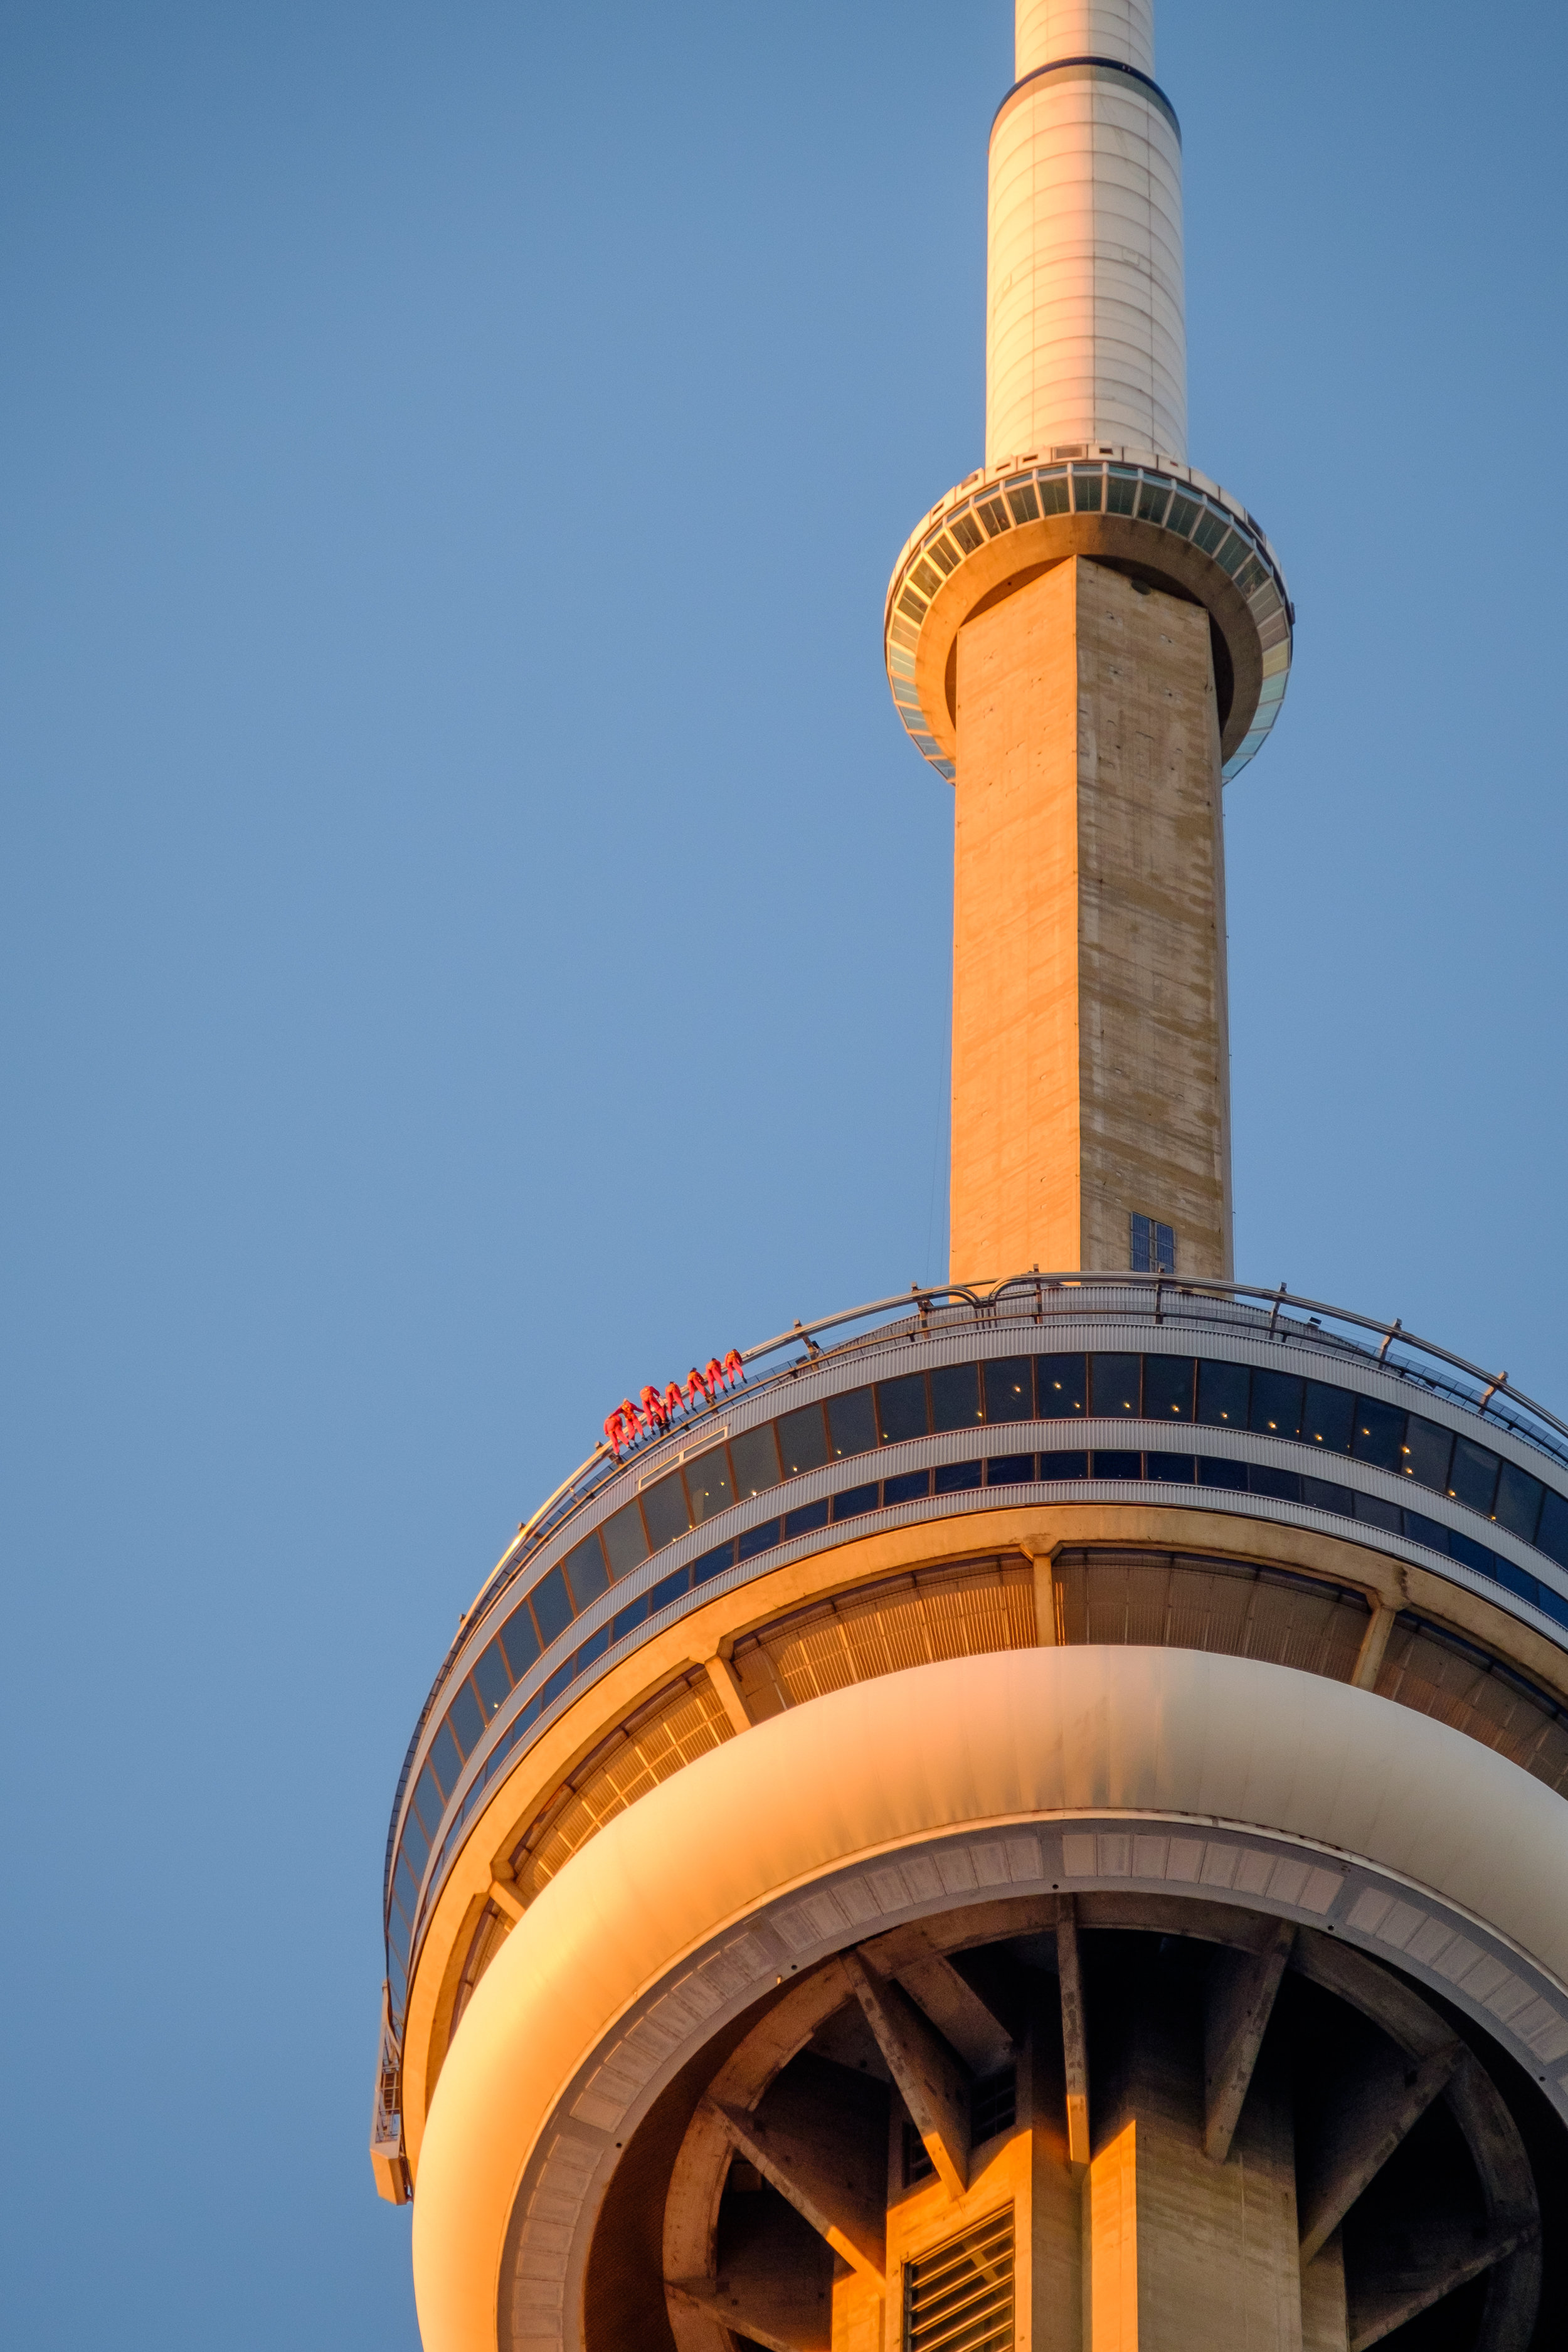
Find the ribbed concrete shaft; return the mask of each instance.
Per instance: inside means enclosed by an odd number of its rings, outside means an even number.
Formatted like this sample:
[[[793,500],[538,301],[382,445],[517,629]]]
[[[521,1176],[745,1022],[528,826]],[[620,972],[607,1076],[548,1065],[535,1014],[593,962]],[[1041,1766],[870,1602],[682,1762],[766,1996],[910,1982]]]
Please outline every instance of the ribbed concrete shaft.
[[[1153,67],[1152,0],[1017,0],[1016,86],[995,121],[990,156],[986,462],[991,465],[1061,447],[1128,445],[1185,461],[1186,415],[1180,139],[1172,116],[1145,80]],[[1102,65],[1056,61],[1104,58]]]
[[[1019,79],[1052,60],[1068,58],[1097,57],[1120,60],[1152,77],[1154,71],[1152,0],[1016,0],[1016,78]]]

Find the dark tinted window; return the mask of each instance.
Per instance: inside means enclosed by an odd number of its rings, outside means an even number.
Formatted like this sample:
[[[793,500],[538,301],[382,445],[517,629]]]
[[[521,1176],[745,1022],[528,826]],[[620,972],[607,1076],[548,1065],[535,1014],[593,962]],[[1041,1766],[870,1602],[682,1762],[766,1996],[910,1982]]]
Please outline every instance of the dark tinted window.
[[[1493,1513],[1499,1524],[1528,1542],[1533,1539],[1544,1491],[1540,1482],[1507,1460],[1501,1464]]]
[[[434,1843],[443,1811],[443,1800],[434,1775],[427,1762],[416,1786],[414,1799],[430,1842]]]
[[[1198,1370],[1198,1397],[1197,1418],[1200,1423],[1245,1428],[1247,1424],[1249,1376],[1247,1366],[1215,1361],[1201,1361]]]
[[[1448,1530],[1448,1548],[1450,1556],[1457,1559],[1478,1573],[1489,1578],[1493,1576],[1495,1557],[1489,1549],[1457,1530]]]
[[[1403,1458],[1405,1470],[1418,1483],[1438,1492],[1447,1491],[1452,1440],[1450,1431],[1412,1413],[1407,1419]]]
[[[1136,1480],[1142,1475],[1142,1457],[1137,1452],[1098,1449],[1092,1456],[1092,1475],[1098,1480]]]
[[[646,1620],[648,1614],[647,1596],[644,1595],[630,1603],[612,1619],[610,1628],[612,1640],[617,1643]]]
[[[1304,1475],[1301,1481],[1303,1502],[1324,1510],[1346,1516],[1354,1516],[1354,1490]]]
[[[561,1570],[558,1567],[552,1570],[533,1590],[531,1595],[539,1629],[546,1645],[554,1641],[566,1628],[574,1615]]]
[[[1305,1389],[1301,1434],[1306,1442],[1321,1445],[1330,1452],[1349,1453],[1353,1423],[1353,1398],[1348,1391],[1331,1385],[1308,1381]]]
[[[1090,1412],[1097,1416],[1136,1416],[1140,1412],[1141,1359],[1136,1355],[1096,1354],[1089,1358],[1090,1391]]]
[[[1086,1357],[1079,1355],[1046,1355],[1036,1359],[1037,1388],[1039,1418],[1065,1417],[1084,1412],[1087,1405]]]
[[[1357,1397],[1352,1451],[1356,1458],[1388,1470],[1401,1469],[1406,1415],[1402,1410],[1368,1398]]]
[[[973,1364],[939,1368],[930,1374],[934,1429],[941,1431],[969,1427],[980,1421],[978,1367]]]
[[[568,1555],[563,1564],[571,1594],[578,1611],[583,1610],[590,1601],[606,1589],[609,1580],[599,1536],[595,1533],[575,1547]]]
[[[499,1640],[491,1642],[476,1664],[473,1678],[480,1697],[487,1722],[493,1718],[510,1693],[510,1680]]]
[[[819,1406],[812,1405],[782,1417],[776,1424],[781,1460],[785,1476],[823,1466],[828,1458],[825,1424]]]
[[[514,1681],[519,1681],[540,1654],[540,1643],[526,1602],[502,1626],[500,1637]]]
[[[688,1491],[695,1521],[700,1523],[728,1506],[733,1498],[731,1485],[728,1457],[724,1447],[721,1445],[712,1448],[685,1465]]]
[[[879,1505],[879,1488],[876,1482],[843,1491],[833,1498],[833,1519],[837,1521],[860,1516],[876,1509]]]
[[[885,1480],[883,1487],[885,1504],[889,1507],[926,1497],[930,1492],[930,1472],[922,1470],[900,1475]]]
[[[872,1391],[866,1387],[831,1399],[828,1405],[829,1429],[832,1453],[835,1458],[845,1458],[872,1450],[878,1442]]]
[[[1144,1359],[1144,1413],[1150,1419],[1192,1419],[1194,1411],[1194,1361],[1189,1357],[1151,1355]]]
[[[742,1498],[769,1490],[779,1482],[780,1474],[776,1442],[772,1423],[764,1423],[731,1440],[731,1458],[737,1493]]]
[[[448,1724],[444,1720],[433,1743],[429,1759],[431,1769],[444,1794],[448,1798],[456,1785],[461,1766],[461,1759]]]
[[[1447,1554],[1448,1549],[1448,1531],[1444,1526],[1407,1508],[1404,1513],[1405,1532],[1407,1537],[1442,1554]]]
[[[648,1546],[639,1509],[635,1500],[612,1516],[605,1524],[601,1532],[612,1578],[620,1579],[647,1557]]]
[[[649,1613],[654,1615],[689,1591],[690,1572],[689,1567],[676,1570],[656,1582],[649,1591],[648,1598]]]
[[[1268,1465],[1248,1464],[1247,1468],[1247,1488],[1249,1492],[1288,1501],[1299,1501],[1300,1497],[1300,1481],[1298,1474]],[[1398,1516],[1396,1507],[1394,1514],[1396,1520]]]
[[[411,1811],[405,1817],[401,1846],[409,1858],[412,1870],[416,1879],[422,1876],[428,1858],[429,1846],[416,1813]]]
[[[465,1681],[456,1694],[448,1711],[448,1719],[459,1748],[465,1757],[471,1754],[483,1734],[484,1719],[478,1698],[469,1682]]]
[[[989,1423],[1025,1421],[1033,1418],[1032,1370],[1029,1358],[1008,1360],[993,1360],[983,1366],[986,1419]]]
[[[1145,1476],[1152,1482],[1194,1484],[1194,1457],[1190,1455],[1151,1452],[1145,1457]]]
[[[1038,1458],[1039,1475],[1043,1482],[1086,1478],[1089,1474],[1089,1457],[1085,1451],[1059,1451],[1041,1454]]]
[[[1490,1516],[1499,1465],[1497,1455],[1466,1437],[1457,1438],[1450,1470],[1449,1491],[1458,1500]]]
[[[1275,1371],[1256,1369],[1252,1374],[1249,1425],[1253,1431],[1286,1438],[1297,1438],[1300,1428],[1303,1382],[1297,1377]]]
[[[879,1432],[882,1443],[896,1443],[925,1435],[930,1428],[924,1375],[919,1373],[879,1383],[877,1390]]]
[[[1403,1514],[1399,1506],[1380,1496],[1374,1496],[1358,1492],[1355,1500],[1355,1517],[1360,1521],[1378,1526],[1395,1534],[1403,1533]]]
[[[652,1547],[657,1549],[672,1541],[686,1531],[690,1523],[685,1490],[680,1474],[678,1470],[645,1489],[640,1497]]]
[[[1568,1499],[1550,1488],[1545,1494],[1535,1538],[1537,1545],[1561,1565],[1568,1566]]]
[[[983,1464],[977,1461],[938,1465],[934,1474],[934,1489],[937,1494],[963,1491],[979,1486],[982,1482]]]
[[[405,1854],[400,1853],[394,1875],[395,1892],[405,1913],[412,1920],[417,1906],[417,1888],[408,1860]]]

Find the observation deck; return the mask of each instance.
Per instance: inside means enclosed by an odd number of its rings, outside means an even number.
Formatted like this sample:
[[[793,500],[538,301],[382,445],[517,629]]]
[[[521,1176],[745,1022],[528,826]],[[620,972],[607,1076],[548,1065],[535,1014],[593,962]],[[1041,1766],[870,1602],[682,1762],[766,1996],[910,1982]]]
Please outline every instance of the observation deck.
[[[526,1906],[605,1821],[703,1751],[830,1688],[923,1660],[1048,1643],[1152,1643],[1264,1657],[1371,1688],[1457,1726],[1557,1789],[1568,1789],[1568,1428],[1506,1381],[1393,1326],[1279,1292],[1154,1276],[1026,1275],[989,1288],[960,1286],[875,1302],[793,1329],[743,1353],[744,1379],[616,1460],[601,1446],[521,1532],[467,1613],[422,1712],[397,1785],[384,1881],[388,1987],[374,2150],[384,2189],[405,2194],[405,2074],[414,2073],[422,2108],[474,1984]]]

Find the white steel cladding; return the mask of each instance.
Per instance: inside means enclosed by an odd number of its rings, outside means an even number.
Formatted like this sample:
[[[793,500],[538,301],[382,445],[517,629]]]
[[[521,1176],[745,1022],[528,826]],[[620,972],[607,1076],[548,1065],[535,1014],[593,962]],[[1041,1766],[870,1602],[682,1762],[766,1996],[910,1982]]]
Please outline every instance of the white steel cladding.
[[[1016,87],[996,120],[991,141],[988,247],[986,463],[992,465],[1062,446],[1130,446],[1186,460],[1186,393],[1180,141],[1174,123],[1157,94],[1116,65],[1067,64],[1053,67]]]
[[[1047,63],[1061,58],[1093,57],[1116,59],[1152,77],[1154,70],[1152,0],[1017,0],[1016,26],[1016,79],[1020,79]]]

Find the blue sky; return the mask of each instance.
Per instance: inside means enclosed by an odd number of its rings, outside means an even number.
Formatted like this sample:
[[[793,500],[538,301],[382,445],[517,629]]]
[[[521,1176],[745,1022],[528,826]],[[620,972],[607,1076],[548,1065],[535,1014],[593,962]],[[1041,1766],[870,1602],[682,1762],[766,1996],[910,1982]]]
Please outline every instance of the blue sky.
[[[2,1706],[13,1834],[5,1946],[6,2335],[32,2347],[414,2347],[405,2216],[374,2202],[366,2159],[383,1836],[404,1741],[455,1622],[518,1521],[584,1454],[620,1394],[785,1324],[942,1271],[951,800],[902,739],[879,667],[881,591],[907,530],[982,450],[985,129],[1010,74],[1006,0],[650,8],[25,0],[0,14],[0,749],[4,769],[6,1577]],[[1293,687],[1272,743],[1227,796],[1238,1272],[1403,1320],[1568,1409],[1563,1292],[1564,761],[1561,724],[1565,17],[1549,5],[1163,0],[1158,65],[1185,129],[1193,460],[1246,499],[1281,551],[1300,616]]]

